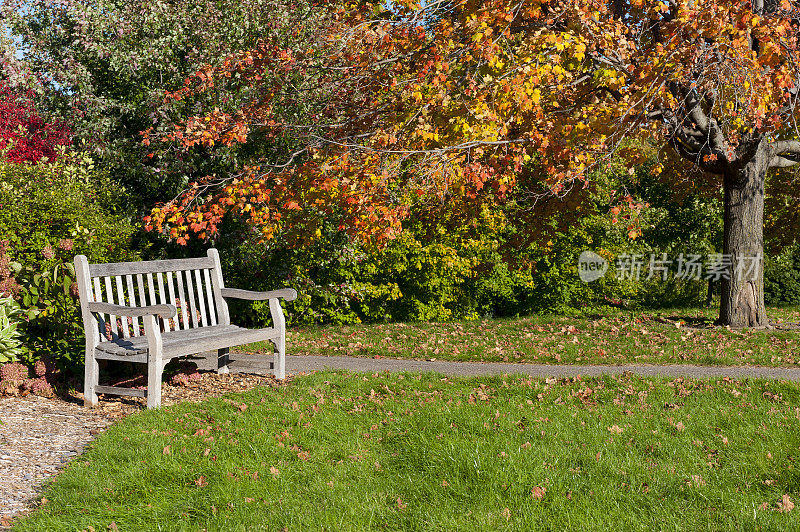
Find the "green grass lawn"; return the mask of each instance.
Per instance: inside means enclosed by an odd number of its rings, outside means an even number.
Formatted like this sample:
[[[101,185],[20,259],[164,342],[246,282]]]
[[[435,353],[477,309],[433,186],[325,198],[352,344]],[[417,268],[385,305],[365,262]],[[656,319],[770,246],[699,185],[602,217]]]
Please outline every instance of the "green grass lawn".
[[[406,323],[309,327],[291,329],[287,339],[289,354],[373,356],[468,361],[495,361],[558,364],[613,364],[628,363],[793,366],[800,363],[800,326],[791,326],[800,322],[800,307],[770,308],[767,313],[778,328],[771,330],[753,330],[733,331],[711,326],[718,311],[711,309],[697,309],[639,312],[612,310],[601,315],[584,314],[573,316],[542,315],[523,318],[441,323]],[[260,351],[271,348],[262,343],[238,348],[243,351]]]
[[[185,404],[130,416],[107,431],[47,488],[42,508],[17,522],[15,530],[248,530],[657,530],[799,530],[800,508],[790,509],[800,498],[800,385],[781,382],[743,381],[648,380],[628,375],[590,379],[537,380],[515,376],[472,379],[444,378],[440,375],[356,374],[324,372],[298,378],[283,387],[260,389],[199,404]]]

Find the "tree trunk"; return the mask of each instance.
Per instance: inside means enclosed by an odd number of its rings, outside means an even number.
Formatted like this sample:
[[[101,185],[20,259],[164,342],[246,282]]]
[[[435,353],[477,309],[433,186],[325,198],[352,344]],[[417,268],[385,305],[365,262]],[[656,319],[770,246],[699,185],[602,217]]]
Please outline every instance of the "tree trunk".
[[[730,261],[728,275],[721,277],[721,299],[719,323],[735,328],[750,327],[768,327],[764,298],[763,267],[763,222],[765,178],[769,165],[767,149],[761,148],[747,164],[724,175],[724,227],[723,262]]]

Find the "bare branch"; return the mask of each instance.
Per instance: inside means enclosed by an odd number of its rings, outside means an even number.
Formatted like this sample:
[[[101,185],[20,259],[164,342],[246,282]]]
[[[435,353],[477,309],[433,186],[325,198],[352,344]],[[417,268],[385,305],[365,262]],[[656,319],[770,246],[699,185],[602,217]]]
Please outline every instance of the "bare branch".
[[[770,168],[787,168],[792,167],[800,163],[800,159],[794,160],[785,157],[779,156],[775,156],[771,159],[769,164]]]

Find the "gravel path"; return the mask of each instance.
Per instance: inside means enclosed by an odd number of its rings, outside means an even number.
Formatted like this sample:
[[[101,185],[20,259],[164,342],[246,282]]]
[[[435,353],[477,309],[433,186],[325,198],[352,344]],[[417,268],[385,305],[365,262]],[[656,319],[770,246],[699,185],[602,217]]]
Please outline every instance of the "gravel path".
[[[0,529],[8,525],[7,519],[18,513],[28,510],[42,482],[53,476],[73,458],[82,452],[85,446],[114,421],[101,412],[88,410],[77,404],[30,395],[22,398],[14,397],[0,398]]]
[[[507,374],[525,374],[538,377],[560,377],[580,375],[585,376],[597,376],[607,374],[617,374],[627,371],[643,376],[656,377],[660,376],[668,377],[717,378],[726,377],[737,378],[764,378],[800,381],[800,368],[783,368],[742,366],[646,365],[555,365],[496,363],[483,363],[380,358],[380,359],[340,356],[292,356],[287,357],[287,373],[292,374],[327,369],[342,369],[355,371],[374,372],[390,371],[395,372],[436,372],[453,376],[473,376]],[[248,363],[262,363],[268,359],[263,355],[232,355],[233,360],[238,360],[235,366],[244,372],[254,367]]]

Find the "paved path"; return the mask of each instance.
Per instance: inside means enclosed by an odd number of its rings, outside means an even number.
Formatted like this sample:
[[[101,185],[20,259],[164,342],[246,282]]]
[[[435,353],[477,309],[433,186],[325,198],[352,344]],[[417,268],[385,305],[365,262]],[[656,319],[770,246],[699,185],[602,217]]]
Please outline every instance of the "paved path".
[[[617,374],[627,371],[644,376],[711,378],[728,376],[734,378],[767,378],[800,381],[800,368],[779,368],[747,366],[743,367],[680,365],[668,365],[664,366],[631,364],[625,365],[594,366],[586,365],[558,365],[433,361],[382,358],[378,359],[341,356],[291,356],[287,357],[287,373],[292,374],[328,369],[341,369],[374,373],[386,371],[397,372],[435,372],[455,376],[473,376],[507,374],[525,374],[538,377],[554,376],[559,377],[580,375],[585,376],[596,376],[606,374]],[[234,364],[234,370],[243,371],[255,371],[257,367],[251,363],[265,363],[272,358],[262,355],[231,355],[234,360],[239,359]]]

